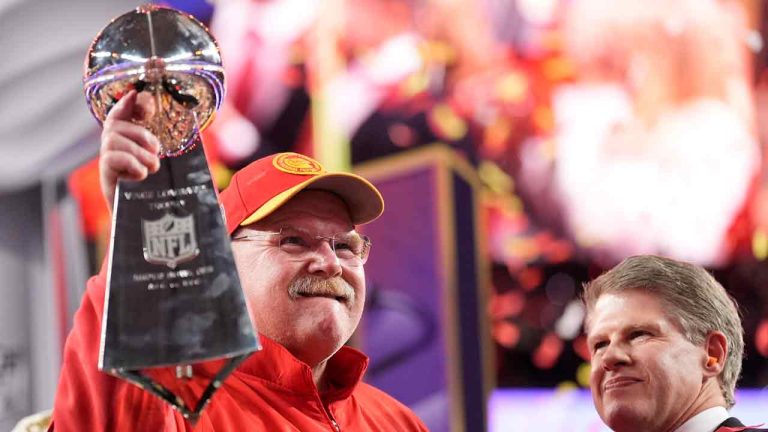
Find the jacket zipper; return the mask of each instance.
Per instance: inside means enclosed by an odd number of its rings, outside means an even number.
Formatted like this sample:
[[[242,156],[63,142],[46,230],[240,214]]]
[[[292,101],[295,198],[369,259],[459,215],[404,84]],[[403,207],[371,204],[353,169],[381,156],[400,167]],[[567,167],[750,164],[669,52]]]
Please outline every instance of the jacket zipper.
[[[330,407],[325,405],[321,398],[320,401],[321,405],[335,432],[341,432],[340,426],[339,426],[330,410]]]
[[[339,426],[337,422],[332,418],[334,417],[329,417],[334,428],[336,432],[340,432],[341,431]]]

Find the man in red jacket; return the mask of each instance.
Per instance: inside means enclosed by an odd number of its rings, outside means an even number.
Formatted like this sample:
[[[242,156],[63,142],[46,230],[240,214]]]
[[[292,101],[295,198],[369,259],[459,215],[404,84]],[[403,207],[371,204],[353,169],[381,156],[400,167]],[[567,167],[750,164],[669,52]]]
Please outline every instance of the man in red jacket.
[[[344,345],[360,322],[365,296],[364,266],[371,242],[355,231],[355,226],[372,221],[383,212],[383,200],[376,188],[358,175],[327,172],[313,159],[294,153],[282,153],[261,159],[240,170],[220,197],[251,319],[259,333],[263,350],[250,356],[224,383],[194,426],[156,397],[131,384],[96,370],[106,282],[106,265],[91,279],[67,343],[53,413],[53,427],[58,431],[108,430],[199,431],[421,431],[427,428],[407,407],[361,380],[368,362],[366,355]],[[101,187],[111,208],[118,178],[140,180],[159,168],[157,138],[142,127],[130,122],[141,105],[132,91],[114,107],[104,123],[100,161]],[[183,399],[198,397],[216,370],[210,362],[194,366],[193,380],[178,381],[170,369],[149,372]]]
[[[627,259],[584,287],[584,301],[587,308],[586,333],[591,356],[591,387],[594,403],[601,418],[613,431],[726,432],[766,430],[746,427],[727,412],[735,403],[734,392],[741,368],[744,348],[743,331],[736,305],[721,285],[700,266],[656,256],[636,256]]]

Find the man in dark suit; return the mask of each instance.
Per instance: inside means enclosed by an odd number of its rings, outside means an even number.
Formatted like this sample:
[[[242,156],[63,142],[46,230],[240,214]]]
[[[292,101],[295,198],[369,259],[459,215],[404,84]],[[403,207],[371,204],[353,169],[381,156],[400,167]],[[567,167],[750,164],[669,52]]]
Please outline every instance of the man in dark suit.
[[[717,281],[700,266],[655,256],[637,256],[629,258],[585,286],[583,299],[587,309],[585,328],[591,357],[591,371],[590,384],[596,409],[604,422],[616,432],[727,432],[768,430],[748,427],[729,415],[728,410],[735,404],[734,389],[741,370],[744,347],[743,332],[736,304]]]

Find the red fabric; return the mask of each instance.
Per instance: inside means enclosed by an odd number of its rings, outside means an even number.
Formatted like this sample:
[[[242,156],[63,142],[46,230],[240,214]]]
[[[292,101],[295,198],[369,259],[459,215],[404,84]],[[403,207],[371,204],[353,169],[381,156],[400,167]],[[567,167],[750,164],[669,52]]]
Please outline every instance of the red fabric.
[[[761,431],[764,429],[756,429],[763,425],[758,425],[756,426],[746,426],[736,427],[722,426],[718,428],[715,432],[736,432],[757,431]]]
[[[95,240],[104,231],[104,227],[108,226],[110,221],[110,214],[101,191],[99,184],[98,156],[91,160],[78,168],[71,173],[68,179],[68,188],[70,193],[77,202],[80,208],[80,214],[82,218],[82,227],[83,233],[88,239]]]
[[[408,408],[376,388],[360,381],[368,363],[367,356],[345,346],[329,360],[326,370],[332,389],[321,395],[314,384],[310,368],[298,360],[280,345],[262,336],[263,350],[252,355],[230,376],[216,393],[194,428],[182,416],[159,399],[133,385],[98,371],[97,367],[106,280],[106,264],[99,274],[91,278],[65,347],[62,369],[53,410],[53,427],[55,431],[197,431],[233,431],[244,430],[267,431],[334,431],[327,409],[343,431],[427,431],[426,427]],[[170,369],[156,370],[151,374],[186,400],[197,399],[212,376],[215,362],[195,366],[193,380],[185,382],[176,381]]]
[[[281,171],[272,166],[272,160],[279,154],[275,154],[255,161],[237,172],[232,178],[229,187],[222,191],[219,196],[222,203],[227,212],[226,220],[229,234],[233,232],[242,221],[248,217],[265,203],[279,194],[301,183],[312,179],[317,175],[292,174]],[[256,187],[252,186],[252,182],[258,182]],[[268,181],[263,180],[269,175]]]
[[[717,432],[737,432],[758,431],[764,431],[768,429],[757,429],[763,424],[760,424],[756,426],[721,426],[714,431]],[[732,416],[731,418],[722,423],[727,423],[732,420],[735,420]],[[736,424],[740,424],[742,422],[736,421]]]

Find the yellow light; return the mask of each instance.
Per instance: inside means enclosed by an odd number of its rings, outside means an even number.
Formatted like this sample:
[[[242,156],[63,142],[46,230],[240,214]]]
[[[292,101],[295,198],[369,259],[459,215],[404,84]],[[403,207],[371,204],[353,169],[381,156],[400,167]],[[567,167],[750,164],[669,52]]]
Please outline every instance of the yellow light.
[[[583,387],[589,387],[590,377],[591,371],[591,367],[590,363],[585,362],[578,367],[576,375],[578,384]]]
[[[577,389],[579,387],[572,381],[565,381],[558,384],[558,385],[556,389],[558,393],[569,392]]]
[[[753,234],[752,243],[752,248],[754,256],[760,261],[768,259],[768,235],[765,231],[758,230]]]

